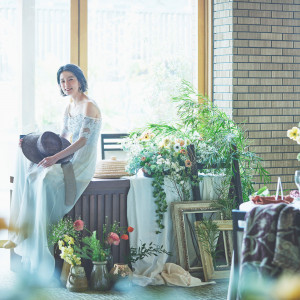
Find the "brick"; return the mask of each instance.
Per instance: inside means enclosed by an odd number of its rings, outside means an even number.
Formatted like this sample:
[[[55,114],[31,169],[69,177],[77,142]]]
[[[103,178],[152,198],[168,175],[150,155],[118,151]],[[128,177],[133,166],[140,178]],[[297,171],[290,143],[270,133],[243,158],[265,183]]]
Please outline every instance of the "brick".
[[[283,55],[299,55],[299,49],[283,49]],[[294,44],[295,46],[295,43]]]
[[[249,47],[261,47],[259,48],[266,47],[271,47],[272,45],[271,41],[261,40],[249,40]]]
[[[261,124],[261,130],[282,130],[282,124]],[[275,144],[276,146],[276,143]]]
[[[261,100],[261,95],[263,94],[258,94],[254,93],[252,94],[248,93],[246,94],[238,94],[238,100],[245,100],[249,101],[250,100],[252,104],[252,100]]]
[[[297,33],[293,30],[295,30],[295,28],[291,26],[272,26],[271,32],[272,30],[272,32],[281,33]],[[284,21],[286,21],[285,19]]]
[[[272,131],[272,137],[277,138],[286,138],[286,131]]]
[[[244,32],[244,31],[248,32],[249,30],[249,25],[240,25],[237,24],[233,25],[233,30],[236,32]]]
[[[233,103],[233,107],[236,108],[246,108],[250,107],[248,105],[248,101],[234,101]]]
[[[233,92],[236,93],[248,93],[249,91],[249,87],[247,86],[233,86]]]
[[[276,78],[262,78],[261,81],[261,85],[282,85],[282,79]]]
[[[238,111],[237,115],[242,116],[259,116],[260,114],[260,110],[258,109],[248,109],[250,108],[243,109],[239,108],[241,109],[238,109]]]
[[[256,11],[258,10],[254,11],[250,10],[249,13],[249,17],[253,17],[266,18],[271,18],[271,11],[262,11],[264,10]]]
[[[265,33],[270,32],[272,31],[272,27],[269,25],[251,25],[247,26],[250,28],[248,30],[251,32],[263,32]]]
[[[262,109],[260,110],[262,115],[274,115],[274,116],[278,115],[282,115],[282,109],[280,108],[273,108],[269,109]]]
[[[273,11],[275,10],[282,11],[282,4],[266,4],[262,3],[261,6],[261,10],[269,10]]]
[[[238,17],[238,24],[249,24],[247,25],[256,24],[260,24],[260,18],[254,18],[242,17]]]
[[[272,73],[271,71],[265,71],[261,70],[259,71],[249,71],[249,75],[250,79],[252,77],[262,77],[266,78],[271,77]]]
[[[233,16],[236,17],[240,17],[238,18],[244,17],[248,17],[249,13],[247,10],[234,10],[233,12]]]
[[[249,47],[249,41],[247,40],[234,40],[233,43],[234,47],[240,48],[241,47]]]
[[[298,115],[299,117],[300,113],[300,109],[298,108],[283,108],[283,115]]]
[[[300,70],[300,64],[283,64],[283,69],[286,70],[296,70],[296,71]]]
[[[272,92],[276,93],[280,93],[293,92],[294,90],[293,86],[272,86]]]
[[[272,107],[284,107],[282,106],[287,107],[293,107],[293,102],[289,102],[285,101],[284,103],[281,101],[272,101],[271,104],[272,102]]]
[[[288,146],[272,146],[272,152],[291,152],[291,148]]]
[[[274,138],[270,139],[262,139],[261,141],[261,145],[282,145],[282,138]],[[277,124],[272,124],[275,125]]]
[[[249,122],[252,123],[261,123],[259,124],[267,123],[271,123],[272,119],[272,117],[270,116],[262,116],[258,117],[250,116],[249,118]]]
[[[259,92],[266,93],[270,93],[272,91],[272,87],[270,86],[249,86],[249,92],[252,93],[256,92],[259,93]]]
[[[253,139],[249,140],[249,143],[254,146],[256,145],[260,145],[261,141],[261,139]]]
[[[247,129],[247,131],[260,131],[261,129],[261,125],[259,124],[247,124],[247,126],[245,126],[245,129]]]
[[[294,44],[294,42],[286,41],[272,41],[272,47],[279,48],[293,48]]]
[[[281,70],[283,69],[283,65],[282,64],[270,63],[263,63],[259,66],[261,66],[261,70]]]
[[[295,159],[297,155],[298,154],[292,153],[283,153],[283,159]]]
[[[300,40],[300,34],[296,33],[298,34],[283,34],[283,40],[298,41]]]
[[[293,63],[293,57],[291,56],[272,56],[272,62],[275,63]]]
[[[267,34],[265,33],[249,32],[238,32],[238,39],[253,39],[260,40],[262,34]]]
[[[288,116],[272,116],[271,118],[271,122],[266,122],[269,123],[290,123],[290,117]]]
[[[293,12],[276,11],[274,11],[273,9],[272,14],[272,18],[277,18],[281,19],[285,18],[287,19],[291,19],[295,16],[293,16]]]
[[[264,153],[264,154],[260,156],[262,156],[264,160],[272,160],[270,161],[277,160],[281,160],[282,158],[282,153]]]
[[[295,19],[296,18],[292,19],[284,19],[282,23],[283,26],[294,26],[292,27],[296,26],[294,27],[300,26],[300,21],[299,19]]]
[[[299,84],[299,79],[294,79],[288,78],[290,79],[283,79],[283,85],[295,85],[295,86]]]
[[[261,51],[261,55],[282,55],[282,49],[265,48],[262,48]]]
[[[242,2],[238,2],[238,9],[253,10],[260,10],[260,3],[254,3]]]
[[[259,48],[239,48],[238,50],[238,54],[245,55],[260,55],[261,53],[261,49]]]
[[[261,68],[261,64],[257,63],[238,63],[238,69],[241,70],[260,70]]]
[[[259,62],[266,63],[271,62],[272,57],[271,56],[267,56],[263,55],[265,56],[259,55],[255,55],[257,56],[248,56],[249,62]]]
[[[271,25],[282,26],[284,20],[279,19],[275,19],[269,18],[271,19],[266,18],[262,18],[261,20],[261,24],[264,25]]]
[[[233,73],[235,78],[245,77],[249,77],[249,72],[247,71],[234,71]]]
[[[235,116],[234,118],[235,122],[239,124],[248,123],[249,117],[245,116]]]
[[[238,84],[241,85],[261,85],[261,81],[265,79],[255,78],[238,78]]]
[[[266,40],[282,40],[283,34],[279,33],[261,33],[261,39]]]
[[[293,71],[272,71],[272,77],[277,78],[275,77],[282,78],[292,78],[293,76]]]
[[[282,94],[275,94],[273,93],[269,94],[265,93],[261,95],[261,99],[266,101],[275,100],[282,100]]]
[[[287,93],[283,95],[283,100],[298,100],[298,101],[295,101],[294,104],[298,103],[299,100],[300,100],[300,93]]]
[[[249,107],[258,108],[264,108],[268,107],[270,108],[272,103],[271,101],[267,102],[263,101],[251,101],[249,105]]]
[[[250,151],[252,151],[256,153],[265,153],[263,152],[269,153],[271,152],[271,148],[273,147],[269,146],[251,146],[250,149]]]

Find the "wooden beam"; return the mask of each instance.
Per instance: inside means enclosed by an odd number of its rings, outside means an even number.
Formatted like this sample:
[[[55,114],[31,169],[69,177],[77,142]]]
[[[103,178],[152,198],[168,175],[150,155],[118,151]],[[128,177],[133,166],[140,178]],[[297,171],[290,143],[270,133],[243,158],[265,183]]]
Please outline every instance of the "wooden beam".
[[[70,0],[70,6],[71,4],[70,11],[70,23],[71,21],[70,28],[71,31],[70,36],[70,62],[74,64],[79,65],[79,6],[80,0]]]
[[[88,1],[86,0],[79,0],[80,2],[80,8],[79,29],[79,65],[83,71],[87,79],[88,58],[88,6]]]

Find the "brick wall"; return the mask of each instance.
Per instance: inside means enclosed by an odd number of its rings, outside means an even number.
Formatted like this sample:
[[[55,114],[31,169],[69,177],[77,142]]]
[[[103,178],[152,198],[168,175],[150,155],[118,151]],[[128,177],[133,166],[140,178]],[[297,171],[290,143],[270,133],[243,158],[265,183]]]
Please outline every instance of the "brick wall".
[[[270,173],[272,183],[268,185],[272,191],[276,189],[277,176],[281,176],[284,189],[295,189],[294,178],[294,171],[300,168],[300,164],[295,157],[300,150],[300,146],[286,137],[287,130],[299,123],[300,119],[300,27],[300,0],[237,0],[231,1],[214,0],[214,99],[218,106],[223,108],[227,111],[232,107],[231,111],[233,119],[239,123],[244,122],[247,133],[252,145],[250,149],[254,151],[263,158],[265,166]],[[254,179],[259,183],[259,178]]]

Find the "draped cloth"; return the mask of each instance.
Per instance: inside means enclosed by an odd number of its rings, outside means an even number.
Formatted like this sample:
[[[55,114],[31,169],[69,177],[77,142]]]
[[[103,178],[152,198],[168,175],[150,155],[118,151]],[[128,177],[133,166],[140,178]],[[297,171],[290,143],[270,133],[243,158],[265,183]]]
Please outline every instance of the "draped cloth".
[[[253,280],[256,282],[264,282],[267,280],[271,281],[281,275],[283,271],[287,271],[296,272],[300,270],[300,210],[291,205],[283,203],[279,204],[272,204],[254,207],[246,216],[246,224],[242,248],[242,257],[240,271],[240,276],[238,292],[240,298],[242,298],[243,291],[247,290],[249,283],[255,284]]]

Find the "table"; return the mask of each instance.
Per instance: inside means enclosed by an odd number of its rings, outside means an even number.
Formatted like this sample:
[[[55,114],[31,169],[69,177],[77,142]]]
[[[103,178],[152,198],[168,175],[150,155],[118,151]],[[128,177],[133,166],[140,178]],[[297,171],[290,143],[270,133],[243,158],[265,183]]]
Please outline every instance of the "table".
[[[170,207],[170,203],[179,199],[176,194],[171,188],[171,184],[166,176],[164,186],[168,208],[164,215],[163,224],[165,227],[159,235],[155,233],[157,226],[155,221],[156,217],[155,209],[156,209],[155,199],[153,196],[152,179],[139,175],[128,177],[130,181],[130,187],[127,198],[127,213],[128,225],[134,227],[134,231],[130,235],[130,246],[133,247],[141,246],[142,243],[147,243],[147,245],[151,242],[160,246],[163,245],[167,251],[171,251],[173,255],[169,257],[165,254],[161,254],[156,257],[154,256],[148,257],[133,264],[134,272],[134,279],[136,283],[144,286],[150,284],[155,285],[164,283],[159,274],[162,270],[165,262],[176,262],[176,255],[175,244]],[[212,175],[214,176],[205,175],[203,180],[199,183],[201,198],[204,200],[212,200],[217,197],[216,192],[216,188],[220,183],[223,177],[222,175]]]

